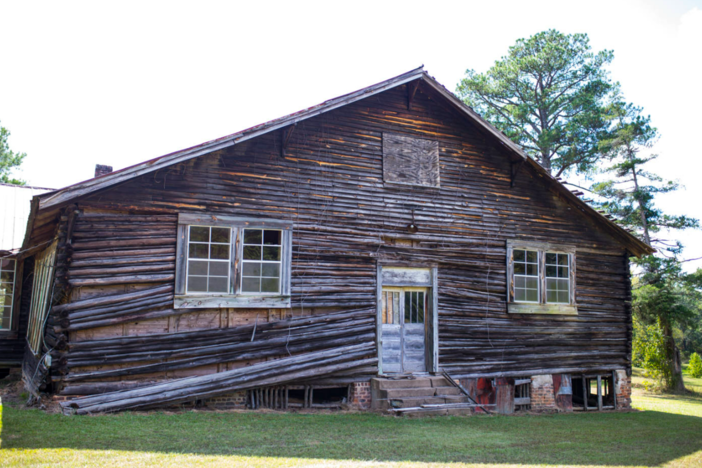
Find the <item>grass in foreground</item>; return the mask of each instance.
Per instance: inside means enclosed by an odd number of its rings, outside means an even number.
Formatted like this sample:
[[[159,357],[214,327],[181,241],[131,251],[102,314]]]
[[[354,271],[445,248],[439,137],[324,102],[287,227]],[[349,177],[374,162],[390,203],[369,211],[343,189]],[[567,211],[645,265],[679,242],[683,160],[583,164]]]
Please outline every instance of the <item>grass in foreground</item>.
[[[68,417],[9,406],[3,407],[0,452],[0,466],[253,466],[465,466],[499,465],[504,466],[544,465],[571,466],[702,466],[702,397],[657,396],[636,390],[633,403],[642,412],[570,414],[530,416],[488,416],[406,419],[367,414],[338,414],[225,413],[197,412],[105,415],[94,417]]]

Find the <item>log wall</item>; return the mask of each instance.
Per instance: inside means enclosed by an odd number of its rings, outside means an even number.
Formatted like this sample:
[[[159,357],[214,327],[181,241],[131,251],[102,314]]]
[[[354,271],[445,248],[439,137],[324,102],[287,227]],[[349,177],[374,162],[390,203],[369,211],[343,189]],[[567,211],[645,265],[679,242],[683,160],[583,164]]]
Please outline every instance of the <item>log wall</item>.
[[[456,376],[517,375],[625,368],[630,365],[630,324],[628,266],[624,246],[548,188],[539,174],[524,166],[511,188],[511,164],[505,152],[429,89],[420,85],[409,112],[403,86],[296,124],[283,152],[284,133],[277,132],[137,178],[78,201],[67,271],[70,298],[54,308],[52,333],[68,340],[52,373],[55,390],[67,394],[87,394],[141,385],[146,381],[221,372],[275,356],[274,346],[261,354],[208,355],[187,366],[178,364],[179,359],[193,360],[193,356],[172,354],[184,343],[193,348],[205,336],[235,345],[252,327],[282,320],[344,312],[349,320],[340,328],[339,347],[345,342],[344,329],[362,337],[375,332],[376,264],[439,267],[439,365]],[[190,311],[172,309],[177,216],[178,212],[207,212],[293,221],[292,308],[287,310],[227,309]],[[506,241],[512,239],[561,243],[577,246],[577,316],[508,315],[506,304]],[[382,133],[439,141],[440,188],[383,184]],[[153,335],[153,354],[135,352],[135,340]],[[411,235],[405,227],[413,221],[420,231]],[[95,359],[104,346],[104,359]]]

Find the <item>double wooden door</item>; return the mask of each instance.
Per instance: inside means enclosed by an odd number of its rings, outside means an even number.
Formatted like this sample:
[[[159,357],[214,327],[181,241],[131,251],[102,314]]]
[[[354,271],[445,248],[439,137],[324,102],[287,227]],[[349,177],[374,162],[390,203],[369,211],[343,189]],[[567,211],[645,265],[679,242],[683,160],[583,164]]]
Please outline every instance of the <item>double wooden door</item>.
[[[426,372],[426,316],[428,312],[428,288],[406,287],[400,288],[382,288],[382,351],[381,355],[383,373],[399,373]]]

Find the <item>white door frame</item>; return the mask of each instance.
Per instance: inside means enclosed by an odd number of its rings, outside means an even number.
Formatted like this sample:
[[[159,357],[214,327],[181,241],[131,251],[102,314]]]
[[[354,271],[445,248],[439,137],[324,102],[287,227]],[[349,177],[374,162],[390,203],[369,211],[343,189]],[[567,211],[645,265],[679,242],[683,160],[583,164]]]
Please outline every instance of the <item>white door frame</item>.
[[[384,266],[378,262],[377,267],[377,285],[376,292],[377,302],[376,325],[376,345],[378,361],[378,373],[383,374],[382,363],[382,293],[384,288],[398,287],[403,288],[427,288],[429,296],[428,298],[429,310],[425,312],[425,322],[427,329],[427,337],[429,342],[425,342],[425,348],[430,354],[427,364],[427,371],[434,373],[439,372],[438,345],[439,341],[438,332],[438,271],[437,267],[427,268],[405,268],[393,266]]]

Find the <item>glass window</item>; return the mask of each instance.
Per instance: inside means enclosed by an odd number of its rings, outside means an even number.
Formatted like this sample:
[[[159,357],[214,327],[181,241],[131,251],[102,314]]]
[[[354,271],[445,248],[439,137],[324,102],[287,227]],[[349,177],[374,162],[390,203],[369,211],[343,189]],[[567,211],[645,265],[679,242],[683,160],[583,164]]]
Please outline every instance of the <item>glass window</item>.
[[[282,231],[265,229],[243,229],[243,238],[242,275],[241,289],[242,293],[267,293],[280,294],[282,256]]]
[[[15,271],[15,265],[16,263],[14,259],[2,258],[4,259],[0,259],[0,329],[5,330],[10,329],[12,325],[12,312],[14,293]]]
[[[186,289],[188,293],[198,292],[205,293],[230,293],[231,228],[204,226],[189,226],[187,273],[187,285]]]
[[[513,252],[513,257],[515,302],[528,302],[539,303],[539,272],[538,251],[515,249]]]
[[[569,255],[561,253],[545,253],[546,303],[570,304],[570,286],[569,263]]]

